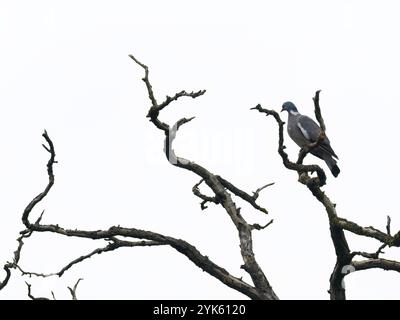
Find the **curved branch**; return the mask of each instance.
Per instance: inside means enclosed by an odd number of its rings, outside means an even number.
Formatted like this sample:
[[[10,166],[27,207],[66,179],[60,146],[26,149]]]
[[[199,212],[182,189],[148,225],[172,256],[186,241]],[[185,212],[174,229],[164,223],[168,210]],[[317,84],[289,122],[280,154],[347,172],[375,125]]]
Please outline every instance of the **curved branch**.
[[[13,269],[18,268],[18,264],[20,259],[21,252],[24,244],[23,239],[26,238],[30,237],[32,233],[28,228],[20,232],[21,235],[15,240],[19,243],[18,244],[17,248],[14,252],[13,260],[12,262],[8,262],[4,265],[3,269],[5,270],[6,274],[6,275],[3,281],[0,281],[0,290],[2,290],[8,283],[10,279],[11,275],[11,269]],[[37,222],[40,222],[41,218],[42,218],[43,212],[42,213],[37,220]]]
[[[159,246],[164,244],[154,241],[126,241],[120,240],[114,237],[113,237],[108,245],[102,248],[97,248],[88,254],[79,257],[75,259],[70,262],[59,271],[57,272],[45,274],[44,273],[32,272],[23,270],[18,264],[17,267],[23,275],[35,276],[40,277],[44,277],[58,276],[60,277],[73,266],[83,261],[88,259],[97,254],[101,254],[107,252],[113,251],[119,248],[126,247],[134,247],[155,246]]]
[[[367,227],[363,227],[354,222],[348,220],[340,217],[335,217],[334,222],[336,225],[348,231],[358,235],[364,236],[375,239],[389,246],[393,246],[398,247],[400,246],[400,231],[393,236],[377,229],[371,226]]]
[[[350,265],[354,267],[355,271],[368,270],[368,269],[377,268],[385,270],[388,270],[400,272],[400,262],[381,258],[376,258],[378,259],[371,259],[360,261],[353,261]]]
[[[164,102],[159,105],[157,109],[160,111],[167,106],[172,102],[177,100],[182,97],[187,97],[196,98],[202,95],[207,91],[205,90],[200,90],[196,92],[193,92],[193,91],[189,93],[184,90],[183,90],[178,93],[176,93],[173,97],[167,96]]]
[[[132,228],[127,228],[116,226],[111,227],[107,230],[92,230],[94,231],[65,229],[57,225],[53,225],[31,224],[32,231],[41,232],[51,232],[71,237],[77,237],[91,239],[106,239],[118,236],[155,241],[161,245],[169,245],[177,251],[184,255],[196,265],[228,286],[244,294],[253,299],[262,299],[262,295],[253,287],[249,285],[242,280],[231,275],[227,271],[211,261],[208,257],[201,254],[194,246],[183,240],[148,231]],[[73,261],[62,270],[60,272],[61,274],[74,264],[84,260],[97,253],[102,249],[97,249],[90,254],[81,257]],[[104,252],[110,250],[102,250]]]
[[[6,273],[5,277],[3,281],[0,281],[0,290],[1,290],[7,285],[9,280],[11,276],[10,266],[11,265],[7,264],[5,265],[4,265],[3,269],[4,269]]]
[[[324,120],[322,116],[321,109],[319,103],[320,94],[321,90],[317,90],[314,97],[313,98],[315,115],[317,120],[318,121],[322,132],[326,132],[326,128]]]
[[[49,145],[50,159],[47,165],[47,170],[49,178],[49,182],[44,191],[32,200],[25,209],[23,215],[23,221],[29,231],[25,232],[23,236],[29,235],[33,232],[49,232],[71,237],[77,237],[91,239],[107,239],[113,241],[110,245],[104,248],[97,249],[87,255],[79,257],[70,263],[60,271],[57,275],[61,275],[73,265],[82,261],[90,257],[95,254],[113,250],[123,246],[128,247],[150,245],[168,245],[180,253],[184,255],[196,265],[228,286],[244,294],[253,299],[261,299],[265,298],[265,294],[242,280],[229,274],[225,269],[212,262],[208,257],[201,254],[194,246],[183,240],[148,231],[132,228],[126,228],[118,226],[114,226],[106,230],[96,230],[90,231],[73,229],[66,229],[54,224],[40,224],[41,216],[33,225],[29,220],[29,216],[34,208],[48,193],[54,183],[53,165],[55,162],[55,157],[54,146],[46,132],[43,135]],[[142,241],[136,242],[126,241],[115,238],[119,236],[137,239],[142,239]],[[32,275],[43,276],[47,275],[35,273],[31,273]]]
[[[261,113],[265,113],[267,116],[272,115],[276,122],[277,122],[279,131],[278,132],[279,137],[278,142],[279,146],[278,147],[278,152],[282,159],[284,166],[288,169],[292,170],[297,171],[299,175],[303,173],[313,172],[317,172],[318,177],[318,181],[313,180],[309,182],[316,183],[320,186],[323,186],[326,182],[326,175],[322,168],[317,165],[304,165],[299,161],[296,163],[290,162],[288,154],[283,150],[286,149],[284,142],[284,126],[285,122],[283,122],[279,115],[276,111],[262,108],[260,104],[250,109],[251,110],[257,110]],[[300,156],[304,159],[306,152],[305,154],[303,150],[304,155]],[[302,152],[299,153],[302,154]]]
[[[38,203],[47,196],[48,193],[51,189],[54,184],[54,179],[53,166],[55,162],[55,155],[56,157],[54,146],[52,141],[49,137],[46,129],[42,135],[48,144],[48,148],[45,144],[41,145],[50,153],[50,157],[47,164],[48,183],[43,192],[38,195],[28,204],[23,213],[22,217],[22,221],[29,230],[31,225],[28,219],[29,214]],[[39,219],[37,223],[41,222]]]
[[[31,288],[31,284],[30,284],[26,282],[25,282],[27,286],[28,290],[28,297],[33,300],[51,300],[45,297],[36,297],[32,295]]]
[[[241,253],[244,262],[243,269],[247,271],[251,277],[256,290],[259,294],[259,298],[268,299],[278,299],[262,270],[257,262],[253,251],[252,236],[252,226],[245,221],[232,199],[231,194],[225,190],[227,183],[223,184],[220,178],[212,173],[208,170],[192,161],[182,158],[176,156],[173,150],[173,143],[177,131],[181,124],[189,122],[192,118],[179,120],[172,128],[167,124],[160,126],[161,121],[158,118],[160,111],[174,99],[166,99],[167,103],[159,105],[153,103],[148,113],[151,122],[158,128],[164,131],[165,137],[165,146],[164,151],[170,163],[177,167],[191,171],[200,177],[211,189],[214,193],[217,200],[229,215],[239,234]],[[255,200],[252,196],[246,197],[243,191],[229,183],[229,187],[230,191],[237,195],[245,197],[243,199],[250,203],[254,208]],[[153,92],[149,90],[151,86],[148,75],[148,68],[142,63],[132,56],[130,56],[135,62],[145,70],[145,76],[143,80],[146,84],[149,96],[153,96]],[[205,90],[201,90],[190,95],[193,99],[205,93]],[[266,210],[256,205],[259,210],[266,212]],[[178,92],[174,97],[181,96]]]
[[[200,192],[199,187],[202,182],[204,182],[204,179],[201,179],[200,181],[193,186],[192,190],[193,194],[202,199],[202,200],[201,204],[200,202],[201,210],[204,210],[208,208],[206,205],[207,203],[208,202],[216,204],[220,203],[216,197],[212,197],[205,195]]]

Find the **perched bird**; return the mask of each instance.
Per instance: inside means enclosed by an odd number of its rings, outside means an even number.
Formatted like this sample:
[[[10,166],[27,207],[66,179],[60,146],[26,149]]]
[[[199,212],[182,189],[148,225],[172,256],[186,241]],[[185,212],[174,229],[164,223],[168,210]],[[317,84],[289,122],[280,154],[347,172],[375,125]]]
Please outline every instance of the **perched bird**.
[[[295,105],[291,102],[285,102],[282,106],[282,111],[288,111],[288,119],[287,130],[290,137],[299,147],[303,148],[318,140],[322,130],[315,121],[308,117],[299,113]],[[323,160],[324,160],[335,178],[340,172],[340,170],[336,163],[337,156],[331,147],[328,137],[324,136],[317,146],[311,149],[310,153]]]

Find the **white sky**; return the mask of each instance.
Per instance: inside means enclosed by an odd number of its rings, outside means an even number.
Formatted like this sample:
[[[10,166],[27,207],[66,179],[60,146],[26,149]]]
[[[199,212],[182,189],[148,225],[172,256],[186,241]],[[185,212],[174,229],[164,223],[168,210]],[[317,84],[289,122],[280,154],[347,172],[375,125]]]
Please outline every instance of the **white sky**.
[[[297,180],[297,174],[284,169],[277,152],[277,130],[275,122],[249,109],[257,104],[277,109],[287,100],[293,101],[302,113],[313,115],[312,95],[321,88],[321,105],[332,146],[340,158],[341,175],[335,180],[330,174],[325,190],[335,203],[341,216],[365,226],[372,225],[384,230],[388,213],[392,216],[392,230],[397,231],[400,227],[397,181],[398,137],[400,53],[399,36],[399,1],[340,1],[11,1],[0,0],[0,147],[3,151],[0,166],[0,242],[0,264],[10,259],[16,247],[15,239],[22,227],[21,214],[27,203],[44,188],[47,180],[45,166],[48,156],[41,146],[41,132],[46,128],[55,144],[59,164],[55,166],[56,184],[47,198],[37,207],[35,215],[45,208],[44,222],[57,223],[66,227],[96,229],[120,224],[155,231],[186,240],[234,275],[250,279],[242,269],[236,231],[222,208],[211,205],[204,213],[190,190],[199,178],[168,164],[162,152],[163,135],[144,118],[150,105],[141,79],[143,71],[127,57],[134,54],[151,68],[151,79],[159,100],[182,89],[192,90],[207,89],[206,95],[195,100],[182,100],[166,109],[160,117],[172,123],[184,115],[197,117],[179,131],[175,146],[177,154],[203,165],[249,192],[268,182],[277,183],[260,195],[259,202],[270,211],[268,219],[238,200],[248,221],[263,223],[272,218],[276,221],[267,229],[254,234],[256,257],[280,299],[326,299],[335,256],[328,229],[328,220],[323,208]],[[61,278],[30,279],[35,294],[49,297],[52,289],[58,298],[69,298],[67,288],[82,276],[77,298],[118,299],[241,299],[246,297],[226,287],[169,247],[125,249],[95,257],[74,267]],[[102,245],[93,241],[66,238],[49,234],[35,234],[24,246],[21,265],[30,271],[55,272],[72,259]],[[400,275],[376,270],[356,273],[346,278],[348,299],[398,298]],[[0,299],[27,299],[25,280],[15,271],[8,286],[0,292]],[[376,241],[347,235],[352,250],[375,251],[379,245]],[[287,139],[288,150],[293,160],[299,149]],[[386,250],[388,258],[400,258],[396,248]]]

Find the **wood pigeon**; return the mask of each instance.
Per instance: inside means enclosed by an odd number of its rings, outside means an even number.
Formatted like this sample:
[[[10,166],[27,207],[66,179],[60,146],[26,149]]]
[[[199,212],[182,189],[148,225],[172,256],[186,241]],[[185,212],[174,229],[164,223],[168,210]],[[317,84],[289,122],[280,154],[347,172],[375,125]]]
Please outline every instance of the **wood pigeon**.
[[[317,141],[321,133],[321,129],[315,121],[308,117],[299,113],[295,105],[291,102],[285,102],[282,106],[282,111],[288,111],[288,119],[287,130],[290,137],[298,146],[302,148],[307,146],[312,143]],[[322,160],[324,160],[335,178],[340,172],[340,170],[336,163],[337,156],[331,147],[329,139],[325,136],[321,142],[309,152]]]

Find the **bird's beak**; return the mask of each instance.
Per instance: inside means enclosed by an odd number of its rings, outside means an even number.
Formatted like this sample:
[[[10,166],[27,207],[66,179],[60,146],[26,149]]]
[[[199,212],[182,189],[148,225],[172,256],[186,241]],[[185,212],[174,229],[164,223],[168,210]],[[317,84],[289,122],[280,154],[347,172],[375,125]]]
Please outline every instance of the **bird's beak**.
[[[284,108],[282,108],[280,112],[283,112],[284,110]]]

